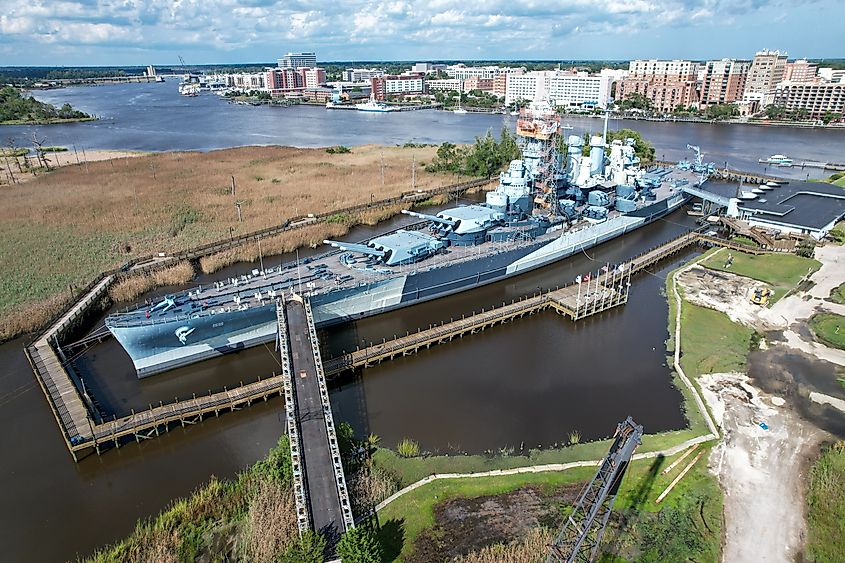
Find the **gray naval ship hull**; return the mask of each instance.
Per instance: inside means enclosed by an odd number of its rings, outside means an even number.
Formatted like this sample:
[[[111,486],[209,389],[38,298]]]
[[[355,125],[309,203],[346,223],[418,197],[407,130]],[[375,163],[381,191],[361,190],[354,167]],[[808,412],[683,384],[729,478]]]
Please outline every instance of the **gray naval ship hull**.
[[[417,272],[399,274],[389,279],[362,286],[338,290],[312,296],[311,302],[316,324],[320,327],[357,319],[445,296],[509,278],[555,262],[651,223],[682,206],[692,197],[678,191],[675,195],[625,215],[619,216],[575,232],[566,232],[556,239],[532,243],[510,250],[484,255],[475,259]],[[275,305],[271,302],[264,306],[190,319],[173,320],[136,326],[115,326],[109,328],[132,359],[139,377],[144,377],[213,357],[273,341],[276,336]],[[191,330],[190,342],[182,344],[176,335],[180,329]]]

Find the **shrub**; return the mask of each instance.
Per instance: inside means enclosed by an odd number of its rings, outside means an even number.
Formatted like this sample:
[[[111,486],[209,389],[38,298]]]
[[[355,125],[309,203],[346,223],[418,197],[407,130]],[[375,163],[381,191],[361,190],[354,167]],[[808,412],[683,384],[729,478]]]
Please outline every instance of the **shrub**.
[[[381,555],[381,547],[371,528],[363,525],[347,531],[341,538],[337,546],[337,552],[341,559],[345,563],[378,563],[382,560]]]
[[[322,535],[309,529],[300,539],[278,558],[278,563],[323,563],[324,559],[323,553],[324,553],[326,541]]]
[[[340,154],[351,153],[351,148],[341,145],[339,146],[330,147],[326,149],[326,153],[331,154]]]
[[[420,451],[418,443],[413,440],[409,438],[405,438],[401,441],[400,441],[397,447],[397,451],[400,456],[408,458],[411,457],[415,457],[419,455]]]
[[[578,430],[574,430],[569,433],[568,437],[570,446],[571,445],[575,445],[581,442],[581,435],[579,431]]]

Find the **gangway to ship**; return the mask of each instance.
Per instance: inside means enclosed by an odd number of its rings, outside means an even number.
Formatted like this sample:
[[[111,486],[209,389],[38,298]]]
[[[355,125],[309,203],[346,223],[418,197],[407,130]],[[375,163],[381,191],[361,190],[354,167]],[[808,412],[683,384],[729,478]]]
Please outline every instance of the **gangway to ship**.
[[[310,528],[324,535],[330,547],[348,530],[355,526],[342,463],[312,311],[308,300],[295,295],[292,299],[277,301],[278,345],[281,358],[287,422],[291,453],[297,514],[300,535]]]
[[[635,450],[640,445],[643,433],[643,426],[636,424],[630,416],[618,425],[609,452],[600,465],[592,480],[585,486],[577,500],[572,514],[568,516],[547,557],[546,563],[573,562],[589,562],[595,559],[606,526],[622,481]]]

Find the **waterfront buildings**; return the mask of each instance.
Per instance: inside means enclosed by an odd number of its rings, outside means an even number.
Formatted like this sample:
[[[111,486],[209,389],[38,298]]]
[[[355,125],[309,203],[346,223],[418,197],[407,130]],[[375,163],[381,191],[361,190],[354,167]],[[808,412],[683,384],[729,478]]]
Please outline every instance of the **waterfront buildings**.
[[[442,91],[461,91],[463,83],[461,80],[453,78],[446,79],[432,79],[426,81],[426,86],[429,92]]]
[[[316,54],[313,52],[289,52],[278,60],[278,67],[295,69],[302,68],[311,68],[316,67]]]
[[[314,88],[326,83],[326,74],[323,68],[302,68],[294,69],[285,67],[281,68],[267,68],[263,74],[263,84],[259,87],[244,88],[238,84],[236,79],[234,86],[239,89],[255,89],[268,91],[272,97],[278,97],[301,91],[306,88]],[[238,74],[234,77],[245,76]]]
[[[446,69],[446,65],[444,64],[424,62],[418,62],[413,65],[410,72],[416,73],[420,73],[424,74],[436,72],[441,71]]]
[[[522,74],[514,73],[508,76],[506,82],[505,103],[510,104],[520,101],[547,100],[555,106],[569,108],[605,107],[609,104],[612,76],[605,74],[592,75],[584,72],[561,71],[535,71]]]
[[[825,118],[826,114],[839,114],[840,118],[845,114],[845,82],[832,83],[819,80],[815,82],[802,82],[788,81],[782,82],[776,86],[773,92],[767,95],[766,104],[780,107],[790,112],[803,113],[806,118],[813,119],[820,119]]]
[[[425,82],[423,74],[413,73],[407,73],[400,75],[385,75],[372,78],[371,83],[372,91],[377,100],[383,101],[389,96],[400,96],[422,94],[425,89]]]
[[[379,77],[385,75],[384,71],[377,69],[362,69],[350,68],[343,71],[342,76],[343,81],[350,82],[368,82],[373,78]]]
[[[792,181],[766,192],[765,196],[748,200],[741,200],[739,206],[739,217],[752,225],[776,230],[784,233],[810,235],[819,240],[828,234],[835,224],[845,216],[845,191],[836,186],[823,182]]]
[[[786,70],[788,66],[786,52],[764,50],[756,53],[750,66],[743,94],[743,100],[747,102],[761,101],[766,93],[771,91],[775,85],[783,81]]]
[[[818,79],[819,71],[818,65],[811,63],[805,59],[799,59],[792,62],[788,62],[785,66],[783,81],[800,82],[814,82]]]
[[[686,108],[692,106],[697,107],[698,103],[697,81],[699,70],[699,64],[689,60],[652,60],[634,60],[629,63],[628,75],[617,83],[616,99],[621,101],[632,94],[638,94],[651,101],[656,110],[662,112],[671,112],[679,106]]]
[[[751,63],[744,61],[739,61],[731,59],[722,59],[715,61],[708,61],[704,68],[704,76],[701,89],[699,108],[705,108],[711,105],[736,103],[741,100],[743,96]]]

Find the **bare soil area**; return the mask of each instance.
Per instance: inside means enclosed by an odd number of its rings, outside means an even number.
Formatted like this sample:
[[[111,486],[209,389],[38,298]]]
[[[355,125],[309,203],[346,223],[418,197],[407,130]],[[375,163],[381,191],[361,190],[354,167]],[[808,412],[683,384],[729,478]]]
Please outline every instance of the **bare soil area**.
[[[804,509],[804,494],[806,473],[826,433],[803,420],[775,396],[767,396],[753,386],[746,375],[729,373],[708,375],[698,378],[702,391],[724,435],[723,439],[713,450],[710,460],[710,468],[718,477],[724,493],[725,534],[722,560],[728,562],[760,561],[773,562],[789,562],[800,558],[806,532]]]
[[[762,323],[760,317],[761,306],[751,303],[751,298],[756,290],[768,288],[767,284],[756,280],[730,273],[717,271],[700,266],[695,266],[680,273],[677,278],[684,290],[684,298],[691,303],[726,313],[732,321],[760,329]]]
[[[435,506],[435,526],[427,530],[416,539],[414,552],[408,563],[426,563],[448,561],[494,544],[507,543],[524,538],[539,526],[557,529],[562,521],[562,508],[573,504],[583,485],[579,483],[546,492],[537,487],[525,487],[501,495],[471,498],[457,498],[448,500]]]

